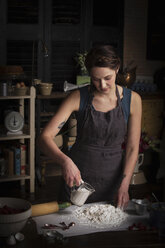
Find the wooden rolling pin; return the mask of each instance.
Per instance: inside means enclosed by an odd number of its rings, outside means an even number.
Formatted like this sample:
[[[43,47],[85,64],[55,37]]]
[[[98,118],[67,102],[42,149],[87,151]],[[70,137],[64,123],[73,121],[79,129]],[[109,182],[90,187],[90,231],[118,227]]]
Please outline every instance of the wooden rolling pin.
[[[32,215],[30,216],[34,217],[37,216],[45,215],[57,212],[61,209],[63,209],[71,205],[70,203],[66,202],[59,204],[55,201],[52,202],[44,203],[32,205]]]

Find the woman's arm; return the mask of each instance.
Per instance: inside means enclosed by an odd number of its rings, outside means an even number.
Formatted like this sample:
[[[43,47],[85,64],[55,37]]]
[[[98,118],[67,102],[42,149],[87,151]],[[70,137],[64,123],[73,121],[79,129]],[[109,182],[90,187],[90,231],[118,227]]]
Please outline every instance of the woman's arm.
[[[118,206],[123,208],[124,207],[128,204],[129,198],[128,192],[129,186],[131,179],[135,166],[136,163],[139,150],[139,146],[141,131],[141,125],[142,107],[141,98],[136,92],[132,92],[131,102],[130,111],[130,115],[129,119],[128,126],[127,140],[125,157],[124,166],[123,179],[118,192]]]
[[[51,158],[54,162],[59,164],[62,168],[63,177],[68,185],[68,186],[72,187],[75,182],[77,186],[78,185],[80,184],[81,178],[80,172],[77,167],[69,157],[61,151],[55,143],[54,138],[59,132],[70,116],[72,112],[77,111],[79,110],[80,100],[80,94],[78,90],[76,90],[71,93],[63,102],[59,108],[59,109],[52,119],[51,119],[43,130],[39,138],[39,145],[44,154]]]

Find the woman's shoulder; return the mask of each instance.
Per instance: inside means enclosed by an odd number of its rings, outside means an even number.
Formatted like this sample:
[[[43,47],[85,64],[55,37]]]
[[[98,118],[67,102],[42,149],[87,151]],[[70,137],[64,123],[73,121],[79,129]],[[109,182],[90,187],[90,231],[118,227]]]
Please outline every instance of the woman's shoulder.
[[[72,90],[71,93],[70,91],[66,98],[67,99],[71,100],[72,99],[76,100],[76,99],[80,98],[80,92],[77,88],[76,90]]]
[[[80,99],[80,94],[79,90],[74,90],[70,92],[65,98],[62,103],[62,106],[65,106],[67,108],[72,108],[73,111],[77,111],[79,109]]]
[[[141,110],[141,96],[136,92],[131,89],[127,88],[123,86],[119,86],[118,91],[119,89],[119,93],[122,99],[122,105],[125,117],[125,118],[128,122],[129,115],[138,112],[140,108]]]
[[[86,86],[82,87],[78,89],[71,91],[65,99],[64,102],[64,104],[69,104],[69,105],[71,104],[76,106],[76,110],[80,110],[78,109],[82,106],[80,105],[84,105],[84,103],[88,98],[90,94],[90,88],[89,86]]]
[[[131,97],[132,90],[127,88],[123,86],[117,85],[119,93],[121,99]]]
[[[133,113],[133,112],[137,114],[139,110],[143,109],[142,108],[142,102],[141,97],[137,92],[133,91],[132,90],[131,105],[131,111],[129,112]]]
[[[141,97],[137,92],[133,91],[132,92],[132,99],[135,101],[141,102]]]
[[[136,92],[131,89],[124,86],[116,85],[118,86],[119,94],[121,98],[130,96],[132,98],[139,100],[141,99],[141,96]]]

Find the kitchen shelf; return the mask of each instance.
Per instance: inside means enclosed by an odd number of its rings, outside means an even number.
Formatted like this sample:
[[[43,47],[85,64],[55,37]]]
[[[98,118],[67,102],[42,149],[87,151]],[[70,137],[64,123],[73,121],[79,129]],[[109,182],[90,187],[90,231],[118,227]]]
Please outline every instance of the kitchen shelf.
[[[26,175],[22,176],[16,176],[12,177],[14,176],[9,176],[1,177],[0,182],[4,182],[13,181],[21,180],[30,179],[30,175]]]
[[[30,135],[26,134],[22,134],[22,135],[13,136],[15,135],[6,136],[0,136],[0,141],[11,140],[16,140],[25,139],[29,139],[30,137]]]
[[[54,116],[55,112],[41,112],[40,116],[43,117],[47,117]]]
[[[50,119],[56,112],[57,111],[53,109],[52,111],[47,108],[44,111],[42,107],[45,103],[46,106],[48,102],[51,101],[55,102],[55,106],[58,106],[61,102],[70,92],[65,92],[55,91],[57,92],[53,92],[49,95],[43,95],[37,94],[36,99],[36,138],[37,140],[39,136],[42,129]],[[44,157],[42,153],[38,147],[37,147],[35,156],[36,166],[36,175],[38,176],[38,180],[42,185],[43,179],[43,170],[45,170],[45,168],[43,168],[43,164],[51,162],[51,159],[47,158],[46,156]]]
[[[20,99],[28,99],[32,96],[29,95],[21,96],[10,95],[12,96],[0,96],[0,100],[7,100]]]
[[[48,95],[37,95],[37,99],[61,99],[66,97],[70,92],[52,92],[52,94]]]
[[[21,96],[17,96],[13,95],[9,96],[0,96],[0,101],[14,100],[18,100],[19,102],[19,110],[20,114],[24,117],[26,123],[28,123],[29,124],[24,124],[23,134],[19,135],[9,135],[1,134],[0,139],[0,141],[7,141],[7,145],[9,141],[15,141],[13,140],[19,141],[24,144],[27,140],[27,158],[28,164],[26,164],[26,166],[28,173],[26,171],[25,175],[15,175],[7,176],[9,175],[1,176],[0,178],[0,182],[15,181],[19,180],[21,181],[21,185],[24,185],[26,179],[30,180],[30,193],[34,193],[35,189],[35,104],[36,92],[35,87],[31,86],[27,95]],[[28,114],[28,116],[25,116],[25,101],[27,102]],[[6,103],[9,104],[9,102]]]

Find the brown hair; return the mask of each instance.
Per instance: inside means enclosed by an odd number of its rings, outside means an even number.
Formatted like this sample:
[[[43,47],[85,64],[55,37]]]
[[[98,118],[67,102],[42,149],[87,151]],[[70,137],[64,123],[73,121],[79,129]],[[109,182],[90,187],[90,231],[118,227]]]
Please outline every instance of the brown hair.
[[[108,45],[98,45],[100,46],[93,47],[89,52],[86,57],[85,64],[85,65],[89,73],[93,67],[107,67],[113,70],[116,70],[120,68],[120,63],[121,65],[120,59],[115,50],[112,46]]]

